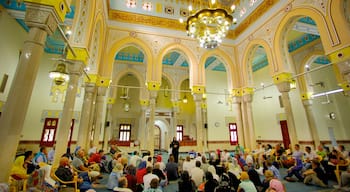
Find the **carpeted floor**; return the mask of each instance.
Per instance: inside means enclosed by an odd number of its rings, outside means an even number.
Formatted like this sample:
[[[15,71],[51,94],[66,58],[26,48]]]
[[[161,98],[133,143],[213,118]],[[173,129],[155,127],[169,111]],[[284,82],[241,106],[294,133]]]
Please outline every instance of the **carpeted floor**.
[[[338,191],[331,187],[337,183],[333,181],[329,182],[328,188],[323,188],[315,186],[307,185],[304,184],[300,182],[293,182],[281,181],[285,184],[287,191],[288,192],[329,192]],[[100,184],[97,185],[95,189],[98,192],[111,192],[111,191],[106,189],[105,185],[106,185],[108,179],[108,175],[104,173],[104,178],[100,180]],[[162,191],[166,192],[177,192],[177,183],[171,183]],[[280,172],[283,178],[286,174],[286,169],[282,168],[281,167]]]

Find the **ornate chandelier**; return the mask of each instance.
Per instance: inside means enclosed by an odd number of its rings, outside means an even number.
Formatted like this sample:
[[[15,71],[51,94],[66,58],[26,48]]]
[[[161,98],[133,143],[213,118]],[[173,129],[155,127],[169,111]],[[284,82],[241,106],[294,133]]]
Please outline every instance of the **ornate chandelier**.
[[[222,40],[227,34],[231,25],[236,22],[236,19],[232,17],[232,13],[233,13],[235,9],[235,5],[227,6],[229,5],[223,3],[219,4],[216,0],[208,0],[209,6],[208,8],[198,9],[200,10],[194,10],[190,4],[189,9],[190,15],[187,19],[186,28],[188,36],[198,39],[201,47],[209,49],[213,49],[217,47],[222,41]]]

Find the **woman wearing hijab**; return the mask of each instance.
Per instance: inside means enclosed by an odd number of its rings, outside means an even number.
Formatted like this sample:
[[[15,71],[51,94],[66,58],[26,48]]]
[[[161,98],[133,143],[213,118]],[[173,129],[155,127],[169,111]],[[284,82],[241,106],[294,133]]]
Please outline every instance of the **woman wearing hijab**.
[[[28,164],[31,163],[32,159],[33,159],[34,155],[32,151],[26,151],[24,155],[18,156],[15,160],[10,173],[11,177],[17,180],[26,179],[30,176],[26,174],[28,173],[27,172]]]

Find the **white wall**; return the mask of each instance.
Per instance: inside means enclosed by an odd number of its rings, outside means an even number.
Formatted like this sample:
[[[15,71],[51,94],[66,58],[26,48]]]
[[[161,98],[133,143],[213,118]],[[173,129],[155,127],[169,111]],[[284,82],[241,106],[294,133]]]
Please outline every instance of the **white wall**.
[[[15,72],[19,57],[20,52],[27,33],[19,24],[4,11],[1,13],[0,20],[0,27],[1,25],[0,34],[0,51],[1,55],[0,64],[0,81],[2,81],[3,75],[6,74],[9,76],[7,83],[6,88],[4,93],[0,93],[0,101],[6,101]]]
[[[228,122],[226,122],[227,117],[231,117],[234,115],[234,111],[230,111],[230,106],[226,105],[224,91],[228,89],[227,84],[227,74],[224,72],[210,71],[206,70],[206,91],[210,93],[207,94],[207,109],[208,131],[208,141],[229,141],[229,137]],[[215,125],[216,121],[219,124]],[[217,93],[215,94],[209,94],[211,93]]]
[[[60,56],[51,54],[44,53],[42,58],[33,90],[32,95],[25,120],[24,126],[22,131],[21,140],[30,141],[40,141],[43,127],[42,114],[43,110],[62,110],[63,106],[63,102],[53,103],[51,100],[50,91],[52,83],[48,76],[48,72],[54,69],[54,62],[51,58]],[[1,55],[0,66],[0,77],[5,73],[9,75],[9,79],[6,88],[5,93],[0,93],[0,100],[6,102],[7,97],[19,58],[19,52],[23,46],[27,33],[15,20],[11,18],[4,12],[0,18],[1,33],[0,38],[0,51]],[[74,111],[81,111],[84,90],[80,88],[80,96],[77,96]],[[76,142],[79,124],[76,120],[72,140]]]

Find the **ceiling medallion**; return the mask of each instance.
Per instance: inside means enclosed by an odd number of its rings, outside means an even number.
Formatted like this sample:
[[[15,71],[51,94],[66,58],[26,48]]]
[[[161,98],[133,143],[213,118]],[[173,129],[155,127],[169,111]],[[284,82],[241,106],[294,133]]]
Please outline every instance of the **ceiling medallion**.
[[[186,25],[187,35],[193,38],[198,39],[201,47],[208,49],[213,49],[217,47],[221,43],[223,38],[225,38],[232,24],[236,23],[237,19],[232,17],[232,13],[233,13],[235,9],[235,5],[231,5],[231,7],[225,6],[226,3],[224,4],[216,2],[216,0],[208,0],[208,7],[202,9],[200,5],[198,10],[193,9],[191,4],[188,9],[189,9],[190,15],[187,19]],[[181,18],[179,22],[184,22]]]

